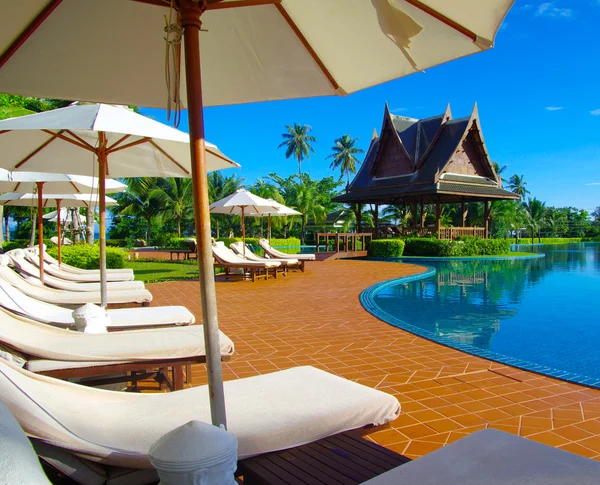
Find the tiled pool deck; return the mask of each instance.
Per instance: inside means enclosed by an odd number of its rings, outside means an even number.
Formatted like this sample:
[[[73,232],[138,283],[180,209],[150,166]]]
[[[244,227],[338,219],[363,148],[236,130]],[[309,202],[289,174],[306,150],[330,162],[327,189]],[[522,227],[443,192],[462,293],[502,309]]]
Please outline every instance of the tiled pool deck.
[[[217,281],[217,292],[221,329],[235,342],[236,352],[231,361],[223,366],[224,378],[228,380],[265,373],[300,365],[311,365],[395,395],[402,404],[401,416],[388,428],[368,435],[376,442],[412,458],[421,456],[485,427],[497,428],[588,457],[600,460],[600,391],[564,382],[482,359],[432,342],[386,324],[365,311],[358,300],[360,292],[374,283],[420,272],[423,268],[415,265],[364,261],[309,262],[306,272],[255,283]],[[154,296],[154,305],[180,304],[188,307],[201,320],[198,281],[182,281],[147,285]],[[193,385],[205,384],[204,367],[196,366],[193,371]]]

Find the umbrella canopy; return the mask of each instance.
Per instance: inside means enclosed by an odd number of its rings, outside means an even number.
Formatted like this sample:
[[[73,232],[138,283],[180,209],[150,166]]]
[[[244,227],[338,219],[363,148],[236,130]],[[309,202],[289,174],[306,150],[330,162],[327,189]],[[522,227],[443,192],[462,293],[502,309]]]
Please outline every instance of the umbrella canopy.
[[[0,149],[3,154],[0,167],[14,171],[13,178],[18,171],[47,169],[60,173],[66,172],[82,175],[99,175],[98,186],[100,213],[100,248],[101,298],[103,308],[107,303],[105,248],[105,209],[106,177],[164,176],[187,177],[191,175],[191,158],[189,150],[189,135],[139,114],[125,107],[97,104],[74,104],[66,108],[0,121]],[[227,158],[213,145],[207,144],[207,159],[209,170],[240,166]],[[40,267],[43,267],[43,258],[40,252]],[[38,184],[38,193],[42,191],[42,185]],[[38,223],[41,231],[41,218]]]
[[[65,223],[71,223],[73,220],[73,211],[69,210],[65,206],[59,210],[61,211],[56,210],[43,215],[43,219],[52,222],[57,222],[62,221]],[[86,217],[78,212],[77,212],[78,224],[83,225],[86,223]]]
[[[462,0],[454,2],[434,0],[175,0],[168,2],[157,0],[110,0],[82,2],[78,0],[38,0],[27,2],[0,0],[3,15],[0,19],[0,92],[69,99],[81,99],[159,107],[183,104],[189,111],[190,144],[198,245],[198,265],[208,370],[212,424],[226,426],[225,407],[218,337],[218,315],[212,263],[210,220],[206,174],[209,154],[205,147],[203,106],[332,94],[341,95],[407,75],[431,66],[490,48],[502,21],[515,0]],[[185,79],[185,89],[176,89]],[[203,52],[201,62],[200,45],[201,35]],[[181,65],[181,78],[176,72]]]
[[[209,209],[211,213],[217,213],[241,216],[241,223],[243,246],[243,253],[245,256],[245,226],[244,222],[245,216],[260,216],[277,210],[274,204],[270,204],[268,200],[260,197],[242,188],[237,190],[236,192],[210,205]]]
[[[5,192],[26,192],[35,187],[37,182],[42,182],[44,192],[56,194],[63,193],[74,194],[72,193],[84,194],[97,193],[99,188],[99,179],[96,177],[58,173],[38,172],[10,172],[4,169],[0,169],[0,191]],[[122,192],[127,189],[127,185],[112,179],[107,179],[105,183],[105,189],[106,193],[113,193]]]
[[[43,208],[64,206],[62,207],[88,207],[98,205],[98,194],[50,194],[44,193],[42,196],[42,206]],[[0,205],[17,206],[22,206],[35,207],[38,203],[38,194],[28,193],[19,193],[9,192],[0,195]],[[106,196],[105,201],[105,206],[115,206],[119,204],[116,200]]]
[[[270,198],[266,200],[276,208],[275,212],[267,212],[268,218],[268,238],[270,243],[271,235],[271,216],[289,216],[302,215],[302,213],[297,211],[282,204],[278,202]]]

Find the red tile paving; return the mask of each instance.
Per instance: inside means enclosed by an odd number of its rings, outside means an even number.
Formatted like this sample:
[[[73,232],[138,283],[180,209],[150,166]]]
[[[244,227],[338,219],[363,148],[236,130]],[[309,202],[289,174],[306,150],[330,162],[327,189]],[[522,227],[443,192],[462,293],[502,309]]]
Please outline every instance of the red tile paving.
[[[236,352],[231,361],[222,365],[225,380],[267,373],[300,365],[311,365],[395,395],[402,404],[402,414],[390,427],[370,434],[373,441],[412,458],[421,456],[480,429],[492,427],[596,459],[600,460],[600,391],[560,381],[472,356],[413,335],[378,320],[363,309],[358,297],[362,290],[377,282],[420,272],[423,268],[414,265],[347,260],[309,263],[305,273],[292,273],[287,277],[255,283],[217,281],[217,294],[221,329],[235,342]],[[154,296],[154,305],[178,304],[187,306],[201,320],[198,283],[193,280],[147,285]],[[192,371],[192,385],[200,385],[206,382],[204,368],[198,365]]]

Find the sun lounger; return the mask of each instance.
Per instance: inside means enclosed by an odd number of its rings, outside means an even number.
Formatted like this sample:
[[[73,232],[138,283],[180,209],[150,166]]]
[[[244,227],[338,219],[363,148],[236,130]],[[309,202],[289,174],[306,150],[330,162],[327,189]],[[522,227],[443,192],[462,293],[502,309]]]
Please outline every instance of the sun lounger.
[[[46,252],[44,251],[43,257],[45,263],[53,265],[54,267],[58,267],[62,270],[70,273],[79,274],[92,274],[95,276],[100,277],[100,271],[98,270],[83,269],[72,266],[65,263],[60,263]],[[129,281],[134,279],[133,269],[123,268],[121,269],[107,269],[107,273],[108,281]],[[34,250],[36,255],[38,250],[39,250],[37,246],[29,250]]]
[[[88,282],[77,282],[56,277],[44,271],[44,285],[55,289],[71,291],[100,291],[100,283],[96,282],[92,283]],[[40,273],[40,268],[28,261],[25,251],[21,249],[16,249],[6,253],[11,259],[12,264],[18,272],[32,278],[35,283],[36,278],[41,286]],[[120,281],[118,282],[111,282],[107,283],[108,292],[126,290],[139,290],[144,289],[144,283],[140,281]]]
[[[264,249],[265,253],[266,254],[273,258],[282,258],[284,259],[292,256],[292,257],[301,261],[315,261],[315,254],[296,254],[292,255],[286,254],[275,249],[271,247],[267,239],[260,239],[259,242],[260,246]]]
[[[192,420],[210,422],[209,396],[207,385],[170,393],[150,394],[121,393],[90,388],[34,374],[0,359],[0,400],[4,401],[26,432],[42,441],[101,463],[123,467],[150,468],[148,450],[153,442],[171,430]],[[297,446],[352,429],[387,423],[398,416],[400,409],[397,399],[390,395],[333,375],[312,367],[299,367],[268,374],[224,382],[229,429],[238,439],[238,459]]]
[[[0,343],[20,359],[25,359],[24,367],[31,371],[62,378],[87,377],[120,372],[128,372],[156,368],[180,367],[194,363],[205,363],[205,347],[202,326],[175,327],[156,329],[133,330],[115,333],[93,334],[81,333],[54,327],[0,309]],[[234,347],[230,339],[220,332],[220,345],[222,358],[228,358],[232,355]],[[182,387],[176,383],[174,387]]]
[[[99,304],[101,301],[100,291],[95,292],[69,291],[59,290],[43,286],[39,284],[35,284],[35,279],[23,277],[7,266],[10,259],[7,255],[0,255],[0,277],[29,296],[42,301],[59,305],[74,307],[83,305],[87,303],[92,303]],[[147,289],[141,290],[130,290],[108,291],[108,304],[114,304],[136,303],[148,305],[152,299],[152,295]]]
[[[249,271],[253,282],[260,278],[268,279],[270,271],[275,278],[277,278],[277,269],[281,266],[281,262],[256,262],[245,259],[238,256],[230,249],[226,247],[223,242],[213,242],[212,247],[213,256],[216,262],[214,267],[223,267],[226,271],[226,276],[230,276],[230,269],[242,269],[244,272],[243,276],[245,277],[245,271]]]
[[[273,262],[273,261],[281,263],[282,267],[286,273],[289,268],[296,268],[304,272],[304,262],[294,258],[272,258],[268,259],[257,255],[252,250],[247,247],[244,255],[244,248],[242,242],[235,242],[230,245],[230,248],[239,256],[248,260],[258,262]]]
[[[0,278],[0,306],[12,312],[29,317],[37,321],[65,328],[76,328],[72,310],[38,300],[27,295]],[[192,325],[195,321],[195,317],[188,309],[182,306],[165,306],[163,307],[114,309],[107,310],[111,320],[108,330],[122,330],[136,328],[182,325]]]
[[[77,283],[100,283],[100,273],[81,274],[77,274],[66,271],[55,265],[44,263],[44,273],[56,278]],[[39,258],[37,249],[30,248],[23,250],[25,258],[29,263],[39,270]],[[118,274],[107,275],[107,281],[111,284],[114,282],[129,282],[133,281],[133,275],[129,275],[129,273],[123,273],[124,277],[123,279],[118,279]]]

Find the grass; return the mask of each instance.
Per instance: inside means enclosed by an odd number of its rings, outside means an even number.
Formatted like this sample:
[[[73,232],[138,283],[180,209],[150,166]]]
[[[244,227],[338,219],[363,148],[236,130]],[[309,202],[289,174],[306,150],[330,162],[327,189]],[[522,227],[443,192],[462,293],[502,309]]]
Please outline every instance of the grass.
[[[164,262],[157,260],[150,261],[130,261],[126,263],[126,267],[133,269],[136,280],[140,280],[146,283],[152,283],[179,280],[198,279],[198,269],[196,261],[182,262],[172,262],[170,261]]]

